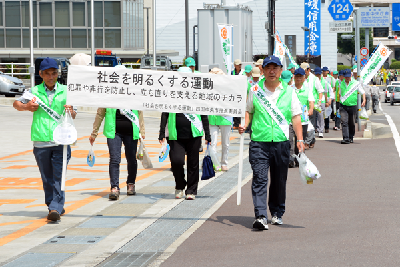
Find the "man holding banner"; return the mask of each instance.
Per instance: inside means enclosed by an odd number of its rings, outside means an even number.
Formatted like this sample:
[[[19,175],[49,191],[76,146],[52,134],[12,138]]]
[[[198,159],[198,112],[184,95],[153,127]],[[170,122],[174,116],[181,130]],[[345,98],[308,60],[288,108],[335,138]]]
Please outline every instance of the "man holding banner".
[[[52,221],[56,221],[60,220],[60,215],[64,215],[65,192],[61,190],[61,182],[63,162],[63,145],[56,144],[53,140],[53,132],[57,126],[63,112],[70,112],[73,119],[75,118],[76,112],[71,105],[66,105],[67,97],[67,86],[57,83],[58,71],[58,65],[55,60],[47,57],[41,62],[39,74],[44,82],[32,88],[21,97],[14,101],[13,107],[19,111],[31,111],[33,114],[33,118],[31,130],[31,139],[33,142],[33,152],[41,174],[45,196],[45,204],[47,205],[49,212],[47,219]],[[69,161],[71,154],[70,146],[68,146],[67,160]]]
[[[357,113],[357,94],[359,93],[362,95],[363,99],[361,106],[364,107],[366,102],[365,92],[361,83],[356,80],[352,79],[352,72],[347,68],[344,72],[344,79],[341,84],[339,91],[341,107],[340,116],[341,116],[343,140],[340,142],[343,144],[348,144],[353,143],[353,138],[355,134],[355,121]]]
[[[245,124],[239,127],[239,132],[241,135],[252,121],[252,132],[249,150],[249,159],[253,172],[252,192],[255,215],[256,219],[253,224],[253,228],[259,230],[268,230],[267,217],[268,169],[270,169],[271,177],[268,206],[272,217],[272,224],[278,225],[282,224],[282,217],[285,211],[286,185],[290,155],[289,130],[289,125],[291,121],[297,137],[298,137],[297,144],[299,151],[304,151],[304,145],[301,120],[300,115],[302,114],[301,105],[293,88],[289,86],[285,82],[281,83],[279,79],[282,72],[282,64],[278,57],[271,56],[264,59],[263,66],[265,79],[252,87],[248,96],[245,120]]]

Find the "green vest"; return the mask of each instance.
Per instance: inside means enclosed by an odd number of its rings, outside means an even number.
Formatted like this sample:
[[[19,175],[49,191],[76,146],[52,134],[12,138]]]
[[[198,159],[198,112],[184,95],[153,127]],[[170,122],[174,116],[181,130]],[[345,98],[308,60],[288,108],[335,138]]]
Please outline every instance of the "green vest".
[[[38,110],[33,113],[33,120],[31,128],[31,140],[33,141],[48,142],[53,141],[53,132],[57,126],[57,122],[52,118],[39,106]],[[42,101],[49,107],[60,115],[63,113],[66,102],[67,96],[67,87],[58,83],[56,84],[57,88],[51,105],[50,107],[49,102],[45,87],[44,82],[32,88],[32,94],[38,97]]]
[[[108,108],[106,110],[104,128],[103,133],[106,137],[110,139],[114,139],[115,138],[116,128],[116,109]],[[139,129],[136,125],[136,124],[132,122],[133,130],[133,140],[138,140],[139,138]],[[132,111],[139,119],[139,115],[137,110],[132,110]]]
[[[311,76],[311,75],[307,78],[307,82],[310,84],[311,83],[313,87],[312,87],[314,99],[315,99],[315,103],[318,103],[319,99],[319,94],[317,89],[315,85],[315,84],[317,77],[315,76]]]
[[[326,85],[326,80],[322,77],[320,81],[323,89],[326,90],[327,90],[327,97],[329,97],[329,90]],[[325,96],[323,95],[321,103],[325,103],[326,101]]]
[[[295,89],[295,91],[297,94],[297,96],[302,106],[302,110],[305,105],[307,108],[308,109],[304,112],[308,112],[309,108],[309,103],[308,99],[309,91],[310,90],[308,86],[304,86],[304,83],[302,87],[300,90]],[[304,120],[303,116],[301,116],[301,122],[308,122]]]
[[[358,91],[356,89],[344,102],[340,102],[344,105],[347,106],[353,106],[357,105],[357,97]],[[355,80],[350,81],[349,86],[347,86],[345,80],[343,80],[341,84],[341,97],[345,96],[348,91],[354,86],[356,86],[358,82]]]
[[[259,101],[257,96],[253,95],[254,114],[253,115],[251,140],[258,142],[282,142],[288,140],[284,133],[278,125],[272,118]],[[289,125],[292,119],[291,104],[292,98],[293,88],[285,83],[282,83],[283,88],[279,96],[276,104],[277,108],[281,111],[285,118]],[[259,90],[263,90],[264,86],[262,80],[258,84],[260,88]]]
[[[232,122],[228,120],[222,116],[216,115],[209,115],[208,117],[210,126],[211,125],[232,125]]]
[[[169,140],[177,140],[176,120],[176,113],[169,113],[168,122]],[[203,131],[200,132],[195,126],[192,122],[191,125],[191,127],[193,138],[201,136],[203,136]],[[192,114],[198,117],[201,122],[201,117],[200,115]]]

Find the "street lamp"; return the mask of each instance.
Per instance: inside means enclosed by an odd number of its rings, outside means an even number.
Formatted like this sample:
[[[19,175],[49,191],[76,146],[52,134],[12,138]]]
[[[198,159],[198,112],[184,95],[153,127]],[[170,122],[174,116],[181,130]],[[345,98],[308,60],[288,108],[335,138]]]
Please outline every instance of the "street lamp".
[[[311,62],[310,61],[310,33],[308,35],[309,39],[308,37],[308,48],[307,59],[307,63]],[[310,30],[308,27],[300,27],[302,28],[304,32],[310,32]]]

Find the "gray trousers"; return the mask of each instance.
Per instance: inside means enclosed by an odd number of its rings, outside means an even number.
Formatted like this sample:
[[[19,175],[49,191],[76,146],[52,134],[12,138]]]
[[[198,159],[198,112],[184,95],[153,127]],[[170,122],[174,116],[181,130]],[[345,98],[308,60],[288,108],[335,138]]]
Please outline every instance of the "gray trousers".
[[[379,107],[379,97],[375,95],[372,95],[372,103],[373,111],[376,112],[377,110],[378,105]]]
[[[371,97],[371,95],[367,95],[366,93],[365,97],[366,95],[366,103],[365,107],[367,111],[370,109]]]
[[[324,132],[325,124],[324,118],[325,110],[325,104],[324,102],[321,106],[321,111],[322,109],[321,113],[318,113],[317,120],[317,128],[316,128],[318,133],[322,133]]]

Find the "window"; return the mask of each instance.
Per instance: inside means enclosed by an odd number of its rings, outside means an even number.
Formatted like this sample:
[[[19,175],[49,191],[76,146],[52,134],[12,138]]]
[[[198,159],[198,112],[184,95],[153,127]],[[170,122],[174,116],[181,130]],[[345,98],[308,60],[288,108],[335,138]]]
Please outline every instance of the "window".
[[[95,48],[103,48],[103,29],[95,29]],[[91,48],[91,31],[89,28],[88,33],[88,48]]]
[[[106,29],[105,32],[105,48],[121,48],[121,30],[115,29]]]
[[[103,27],[103,3],[101,2],[95,1],[94,4],[94,23],[95,27]],[[91,27],[91,7],[90,2],[87,2],[88,21],[88,27]]]
[[[396,92],[400,92],[400,87],[395,87],[394,90]]]
[[[29,29],[23,29],[23,48],[30,48],[30,36]],[[37,30],[35,29],[33,29],[33,47],[36,48],[37,48]]]
[[[39,13],[40,26],[52,26],[52,4],[50,3],[39,3]]]
[[[87,30],[85,29],[73,29],[72,32],[72,48],[87,48]]]
[[[387,27],[383,27],[385,28],[373,28],[373,37],[388,37],[389,35],[389,28]]]
[[[68,29],[56,29],[55,32],[55,47],[58,48],[69,48],[71,47],[70,40],[70,30]]]
[[[20,7],[19,2],[11,1],[6,1],[5,4],[5,21],[6,27],[20,27]]]
[[[400,48],[394,48],[395,52],[394,50],[395,54],[395,59],[399,61],[400,61]]]
[[[105,1],[104,4],[104,26],[107,27],[121,27],[121,11],[120,2],[115,2]]]
[[[54,46],[54,37],[53,30],[51,29],[39,29],[39,47],[42,48],[53,48]]]
[[[55,18],[56,18],[55,22],[55,26],[58,27],[69,27],[70,25],[70,17],[69,6],[69,2],[60,2],[56,1],[55,4]]]
[[[85,26],[85,3],[83,3],[73,2],[73,26]]]
[[[6,47],[9,48],[21,48],[21,30],[19,29],[7,29],[6,32]]]
[[[4,30],[2,29],[0,29],[0,47],[2,48],[6,47],[4,45]]]
[[[21,13],[22,27],[27,27],[31,26],[28,24],[30,23],[29,19],[29,3],[28,1],[24,1],[22,2],[21,3]],[[33,4],[33,11],[32,9],[33,15],[33,27],[37,27],[37,12],[36,1],[34,1]]]
[[[0,26],[3,26],[3,8],[2,4],[4,3],[0,2]]]

